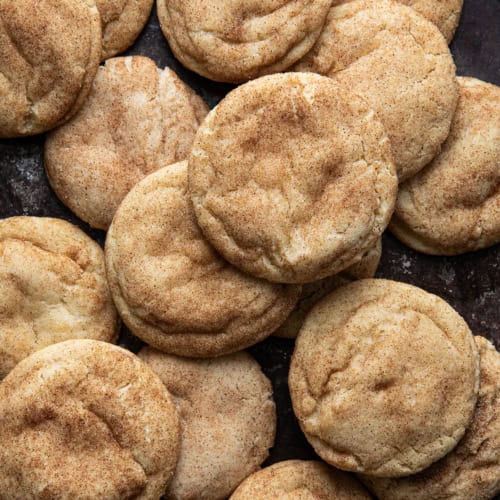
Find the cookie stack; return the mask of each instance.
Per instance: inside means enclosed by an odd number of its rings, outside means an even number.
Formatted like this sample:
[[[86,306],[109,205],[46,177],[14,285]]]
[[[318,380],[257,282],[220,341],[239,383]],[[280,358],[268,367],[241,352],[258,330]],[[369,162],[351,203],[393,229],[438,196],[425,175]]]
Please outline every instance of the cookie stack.
[[[442,299],[412,285],[374,278],[382,251],[381,237],[387,228],[408,245],[426,254],[453,255],[490,246],[500,242],[500,87],[471,78],[458,77],[448,45],[458,24],[462,1],[363,0],[343,1],[157,0],[160,25],[176,58],[186,67],[212,80],[239,84],[213,110],[169,68],[160,69],[147,56],[113,57],[131,45],[148,19],[153,1],[31,0],[0,0],[0,137],[20,137],[48,131],[44,154],[47,177],[60,200],[92,227],[107,231],[104,251],[81,230],[62,220],[24,216],[0,221],[0,499],[111,498],[176,499],[372,498],[368,490],[382,499],[488,499],[500,492],[500,356],[486,339],[474,336],[461,316]],[[288,378],[293,410],[306,437],[322,461],[289,460],[259,470],[275,440],[277,422],[271,384],[245,349],[273,335],[297,339]],[[136,355],[116,345],[120,320],[145,346]]]

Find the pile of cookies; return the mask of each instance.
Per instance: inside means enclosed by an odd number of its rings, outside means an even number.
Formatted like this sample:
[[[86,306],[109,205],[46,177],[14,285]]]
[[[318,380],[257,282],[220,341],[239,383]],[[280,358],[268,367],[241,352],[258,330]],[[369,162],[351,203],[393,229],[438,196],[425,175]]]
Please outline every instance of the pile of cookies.
[[[131,45],[147,21],[153,1],[0,0],[0,137],[13,138],[46,132],[45,167],[50,184],[61,201],[90,226],[107,231],[105,251],[77,227],[62,220],[24,216],[0,221],[0,499],[123,498],[160,499],[371,498],[371,493],[382,499],[490,499],[500,492],[500,355],[486,339],[474,335],[459,314],[440,298],[408,284],[373,278],[382,253],[381,236],[387,228],[410,247],[429,254],[455,255],[500,243],[500,87],[472,78],[458,77],[448,45],[459,21],[462,1],[322,0],[271,1],[157,0],[160,25],[175,56],[188,68],[215,81],[242,83],[212,109],[169,68],[160,69],[147,57],[113,57]],[[254,359],[243,350],[273,334],[297,339],[288,378],[293,409],[305,436],[323,462],[287,461],[259,470],[274,443],[277,421],[271,385]],[[136,355],[116,345],[121,320],[146,346]]]

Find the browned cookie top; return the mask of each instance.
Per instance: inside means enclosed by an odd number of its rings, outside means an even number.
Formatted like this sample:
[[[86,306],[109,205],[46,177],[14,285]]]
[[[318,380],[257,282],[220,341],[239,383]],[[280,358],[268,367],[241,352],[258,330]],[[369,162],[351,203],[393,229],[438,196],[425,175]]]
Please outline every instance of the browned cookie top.
[[[94,0],[1,0],[0,5],[0,137],[15,137],[41,133],[62,123],[76,113],[83,103],[91,87],[101,56],[101,23]]]

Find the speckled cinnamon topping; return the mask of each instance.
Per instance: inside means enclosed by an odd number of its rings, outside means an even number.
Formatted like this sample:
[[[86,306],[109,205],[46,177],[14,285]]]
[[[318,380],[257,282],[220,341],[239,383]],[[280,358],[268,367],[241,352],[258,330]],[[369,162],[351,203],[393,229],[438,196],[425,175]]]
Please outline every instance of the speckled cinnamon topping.
[[[14,217],[0,220],[0,379],[4,377],[17,363],[34,352],[55,343],[74,338],[85,338],[113,342],[117,339],[119,322],[105,275],[104,255],[100,246],[77,227],[59,219],[35,217]]]
[[[346,473],[332,468],[323,463],[314,461],[289,460],[277,463],[253,474],[242,483],[231,497],[231,500],[317,500],[321,499],[348,500],[370,500],[371,496],[354,477]]]
[[[431,161],[448,135],[458,99],[458,87],[455,75],[456,68],[447,44],[437,28],[411,8],[389,0],[357,0],[332,7],[321,35],[313,48],[293,69],[300,71],[311,71],[332,77],[345,88],[344,92],[353,92],[362,96],[384,124],[391,143],[400,181],[410,178]]]
[[[134,334],[159,350],[189,357],[211,357],[237,351],[254,344],[268,336],[284,321],[294,306],[300,293],[300,287],[271,283],[245,274],[222,259],[204,237],[197,225],[187,191],[187,162],[181,162],[164,168],[144,179],[129,193],[119,208],[108,233],[105,252],[109,282],[117,308],[122,318]]]
[[[83,220],[100,229],[107,229],[119,204],[131,188],[145,176],[171,163],[185,159],[189,154],[196,130],[208,111],[207,105],[168,68],[161,71],[151,59],[139,56],[109,59],[99,70],[90,95],[81,112],[66,125],[49,134],[45,147],[45,167],[52,187],[61,200]]]
[[[56,2],[52,0],[1,0],[0,8],[0,137],[14,137],[38,134],[50,129],[66,121],[80,109],[90,90],[101,56],[101,23],[94,0],[61,0]]]
[[[154,0],[95,0],[101,18],[103,31],[102,36],[102,60],[107,59],[126,50],[130,46],[131,46],[144,27],[150,15]]]
[[[180,415],[182,434],[180,457],[174,477],[165,496],[173,500],[225,500],[244,479],[258,469],[269,453],[269,449],[273,446],[276,427],[276,414],[271,385],[254,359],[246,353],[242,352],[207,360],[199,360],[172,356],[147,347],[138,354],[158,375],[172,395]]]
[[[483,337],[476,336],[475,340],[479,351],[481,370],[479,395],[473,419],[465,435],[456,447],[445,457],[421,473],[407,478],[393,479],[380,479],[363,477],[363,481],[372,489],[381,500],[426,500],[430,498],[444,500],[490,500],[500,493],[500,355],[491,343]]]
[[[381,477],[401,477],[421,471],[453,449],[464,434],[472,419],[479,386],[479,358],[473,337],[466,323],[454,309],[438,297],[413,286],[388,280],[360,280],[335,291],[320,302],[309,314],[298,336],[289,374],[289,384],[294,411],[306,436],[317,452],[325,461],[339,468]]]
[[[174,54],[185,66],[201,75],[214,80],[237,83],[249,80],[266,74],[284,71],[308,52],[318,37],[332,0],[209,0],[159,0],[157,3],[158,15],[163,32]]]
[[[169,393],[151,369],[130,352],[110,344],[91,340],[71,340],[51,346],[22,361],[4,380],[0,387],[0,498],[12,500],[41,499],[79,500],[90,499],[114,500],[128,498],[147,500],[158,500],[172,478],[178,457],[180,431],[178,415]]]
[[[198,223],[209,240],[225,258],[248,273],[276,282],[299,283],[314,281],[341,271],[359,261],[368,249],[374,246],[387,225],[392,213],[397,183],[390,145],[383,127],[373,112],[362,99],[344,91],[329,78],[309,73],[287,73],[263,77],[243,85],[230,93],[208,116],[198,131],[189,161],[189,188]]]
[[[500,242],[500,87],[472,78],[459,77],[460,97],[450,134],[443,146],[442,151],[427,167],[414,177],[401,185],[396,206],[396,210],[390,226],[393,233],[406,244],[421,252],[437,255],[454,255],[487,247]]]

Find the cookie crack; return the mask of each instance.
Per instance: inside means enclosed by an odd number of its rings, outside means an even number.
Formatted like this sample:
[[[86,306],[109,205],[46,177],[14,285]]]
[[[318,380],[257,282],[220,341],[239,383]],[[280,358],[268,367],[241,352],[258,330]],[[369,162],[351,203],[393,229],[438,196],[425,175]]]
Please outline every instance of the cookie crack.
[[[122,444],[120,439],[116,432],[104,416],[97,411],[93,409],[89,406],[84,406],[85,410],[95,416],[99,421],[103,423],[109,432],[113,439],[122,450],[129,452],[132,459],[140,468],[144,474],[146,478],[147,478],[155,474],[149,474],[146,469],[139,460],[134,453],[133,448],[126,447]]]

